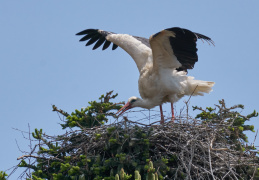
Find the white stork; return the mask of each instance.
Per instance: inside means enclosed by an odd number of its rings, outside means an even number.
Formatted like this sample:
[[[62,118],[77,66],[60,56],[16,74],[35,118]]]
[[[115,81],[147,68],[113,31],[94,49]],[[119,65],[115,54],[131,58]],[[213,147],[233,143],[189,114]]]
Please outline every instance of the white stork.
[[[132,108],[139,107],[150,109],[156,106],[160,106],[161,119],[161,123],[164,124],[164,118],[162,108],[162,104],[166,102],[171,102],[172,114],[172,120],[175,118],[173,104],[185,95],[203,95],[212,91],[212,86],[216,83],[207,81],[195,80],[194,77],[187,76],[187,69],[193,69],[194,65],[198,60],[196,44],[197,39],[204,40],[214,45],[214,42],[208,37],[198,33],[195,33],[189,30],[177,27],[176,27],[163,30],[153,35],[151,35],[149,39],[125,34],[118,34],[97,29],[87,29],[76,34],[77,35],[85,35],[79,41],[87,41],[86,46],[95,43],[93,50],[97,49],[99,47],[104,43],[102,50],[106,50],[112,42],[113,44],[112,50],[115,50],[118,46],[125,50],[134,60],[136,64],[140,74],[138,83],[139,87],[139,92],[142,99],[134,96],[129,98],[128,102],[118,111],[119,115]]]

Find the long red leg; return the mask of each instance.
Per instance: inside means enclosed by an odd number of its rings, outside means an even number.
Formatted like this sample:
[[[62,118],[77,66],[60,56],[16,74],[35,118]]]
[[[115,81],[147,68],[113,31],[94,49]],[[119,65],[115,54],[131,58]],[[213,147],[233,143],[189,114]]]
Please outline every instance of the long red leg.
[[[161,119],[160,124],[164,124],[164,117],[162,107],[162,105],[160,105],[160,107]]]
[[[172,116],[172,119],[171,119],[174,124],[175,115],[174,114],[174,110],[173,103],[171,103]]]

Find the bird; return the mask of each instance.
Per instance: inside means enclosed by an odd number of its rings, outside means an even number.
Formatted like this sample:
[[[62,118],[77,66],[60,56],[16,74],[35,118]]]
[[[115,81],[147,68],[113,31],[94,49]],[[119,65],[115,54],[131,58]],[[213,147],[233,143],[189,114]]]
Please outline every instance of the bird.
[[[175,118],[173,105],[184,96],[194,96],[198,95],[202,96],[206,93],[210,93],[215,82],[198,80],[191,76],[187,76],[188,70],[193,69],[195,64],[198,60],[197,50],[197,40],[206,41],[210,46],[210,44],[214,45],[214,41],[210,38],[202,34],[193,32],[187,29],[178,27],[173,27],[162,30],[150,36],[149,39],[137,36],[133,36],[128,34],[122,34],[96,29],[87,29],[75,34],[84,36],[78,41],[87,41],[86,46],[94,44],[92,49],[94,50],[102,46],[102,50],[107,49],[112,43],[112,51],[119,47],[126,51],[132,58],[135,62],[139,71],[138,87],[141,98],[134,96],[130,97],[127,102],[117,113],[119,116],[131,108],[138,107],[149,109],[159,106],[160,108],[161,119],[160,123],[164,125],[164,117],[162,108],[162,104],[167,102],[171,103],[172,115],[172,122]]]

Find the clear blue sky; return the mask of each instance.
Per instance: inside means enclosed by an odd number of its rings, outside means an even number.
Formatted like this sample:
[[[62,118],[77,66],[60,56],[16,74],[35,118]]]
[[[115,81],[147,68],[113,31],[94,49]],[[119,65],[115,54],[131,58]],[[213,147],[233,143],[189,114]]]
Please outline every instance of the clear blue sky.
[[[177,1],[173,0],[157,1],[122,0],[104,1],[90,1],[80,0],[76,1],[60,0],[53,1],[47,0],[43,1],[27,0],[19,1],[0,1],[0,112],[1,116],[0,135],[1,146],[0,151],[0,170],[6,170],[19,162],[15,159],[22,155],[17,146],[15,140],[23,151],[29,150],[28,143],[22,136],[20,132],[16,131],[12,128],[28,131],[28,123],[32,129],[41,127],[45,133],[52,135],[57,135],[62,133],[58,116],[52,110],[51,105],[53,104],[69,112],[87,105],[88,101],[95,100],[102,94],[113,89],[119,94],[118,101],[125,101],[133,95],[138,96],[138,71],[134,62],[129,55],[119,48],[115,52],[110,49],[104,51],[98,50],[94,51],[78,42],[79,38],[74,34],[87,28],[98,28],[119,33],[126,33],[143,37],[147,37],[165,28],[176,27],[182,27],[211,37],[215,43],[215,47],[200,42],[198,46],[199,61],[189,73],[197,79],[215,81],[216,84],[212,93],[203,97],[193,97],[190,105],[198,105],[203,107],[215,105],[220,99],[224,98],[228,106],[239,104],[244,104],[246,109],[241,112],[246,115],[255,109],[259,112],[258,94],[259,82],[259,60],[258,56],[259,30],[259,1],[254,0],[248,1],[237,0],[233,1],[209,1],[205,0],[195,1]],[[183,106],[183,101],[189,98],[185,97],[176,104],[176,110],[178,113]],[[255,129],[259,128],[258,117],[249,122],[255,125]],[[249,134],[249,140],[253,142],[255,134]],[[170,106],[165,104],[165,110],[169,110]],[[255,144],[259,145],[259,138]],[[10,178],[17,177],[19,173]]]

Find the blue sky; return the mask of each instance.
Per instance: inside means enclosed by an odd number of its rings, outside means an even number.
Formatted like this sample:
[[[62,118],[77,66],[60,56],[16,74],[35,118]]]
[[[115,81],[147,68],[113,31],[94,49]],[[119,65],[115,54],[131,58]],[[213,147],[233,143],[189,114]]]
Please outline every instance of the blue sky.
[[[14,127],[27,132],[29,123],[32,132],[35,128],[42,128],[47,134],[54,135],[63,133],[59,125],[60,121],[56,113],[52,112],[52,103],[68,112],[87,106],[88,101],[95,100],[102,94],[111,90],[119,93],[117,101],[125,101],[132,96],[139,96],[138,89],[138,71],[134,62],[129,55],[119,48],[114,51],[110,48],[105,51],[99,50],[92,51],[90,47],[85,47],[83,43],[77,41],[81,38],[74,35],[78,32],[88,28],[98,28],[119,33],[125,33],[148,38],[151,35],[165,28],[176,27],[182,27],[211,37],[215,43],[215,48],[199,41],[198,46],[199,62],[195,65],[195,69],[189,71],[189,75],[193,76],[197,79],[217,82],[213,92],[203,97],[195,97],[191,99],[190,105],[198,105],[203,107],[212,106],[224,98],[228,106],[239,104],[244,104],[246,109],[241,112],[246,115],[254,110],[259,111],[258,98],[259,60],[258,56],[259,28],[259,2],[254,0],[248,1],[209,1],[205,0],[195,1],[177,1],[173,0],[157,1],[140,1],[136,0],[126,1],[115,0],[111,1],[86,1],[80,0],[76,1],[60,0],[52,1],[48,0],[40,1],[27,0],[21,1],[0,1],[0,111],[1,115],[0,138],[1,145],[0,152],[0,170],[6,170],[19,162],[15,159],[22,155],[17,146],[15,139],[23,151],[29,150],[29,142],[23,138],[20,132],[13,129]],[[185,97],[176,104],[176,114],[184,105],[183,101],[189,98]],[[259,128],[258,118],[254,118],[249,122],[255,125],[255,129]],[[249,133],[249,140],[253,142],[255,134]],[[164,105],[164,109],[169,113],[170,105]],[[18,173],[9,179],[17,177]],[[194,116],[197,112],[191,112]],[[255,144],[259,144],[259,138]]]

